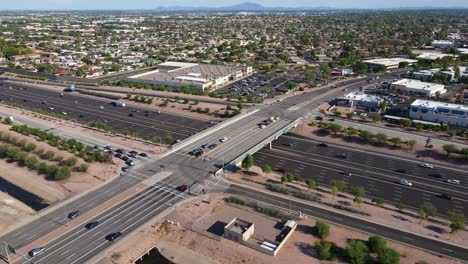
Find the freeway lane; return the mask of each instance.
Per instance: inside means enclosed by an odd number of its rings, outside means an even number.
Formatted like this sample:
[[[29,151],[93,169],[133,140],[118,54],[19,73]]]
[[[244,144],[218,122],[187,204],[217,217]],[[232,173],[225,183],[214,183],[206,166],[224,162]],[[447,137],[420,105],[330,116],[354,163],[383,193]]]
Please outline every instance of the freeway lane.
[[[142,108],[128,107],[121,108],[110,105],[111,100],[101,99],[97,99],[75,93],[65,93],[62,98],[58,92],[27,86],[2,82],[0,86],[1,95],[0,100],[6,101],[41,109],[45,111],[56,113],[66,112],[68,116],[81,121],[88,121],[103,120],[107,121],[109,126],[121,132],[126,131],[136,132],[143,136],[149,136],[158,135],[162,136],[171,135],[177,139],[183,139],[210,126],[208,121],[185,117],[167,113],[156,113],[151,110],[146,110]],[[103,105],[104,109],[98,107]],[[45,100],[46,104],[42,103]],[[132,113],[133,117],[129,116]],[[54,108],[52,111],[50,107]]]
[[[319,142],[294,134],[290,134],[279,139],[273,142],[273,148],[303,156],[327,159],[336,161],[351,166],[360,167],[365,170],[385,173],[399,178],[404,177],[408,179],[423,182],[428,186],[441,189],[448,190],[454,194],[458,193],[465,198],[468,194],[468,171],[461,169],[434,164],[432,169],[420,166],[425,160],[416,160],[412,161],[411,159],[395,157],[372,152],[355,149],[344,146],[330,144],[326,147],[318,146]],[[461,181],[461,185],[455,185],[447,183],[447,179],[456,179]],[[347,158],[341,158],[337,155],[347,154]]]
[[[298,155],[280,150],[271,150],[263,149],[254,155],[257,165],[262,166],[265,164],[273,165],[273,169],[285,168],[294,174],[299,175],[305,179],[315,179],[320,185],[329,186],[332,180],[341,180],[347,183],[347,187],[356,186],[363,186],[366,191],[366,196],[371,197],[382,197],[388,202],[396,204],[401,204],[418,209],[423,203],[432,203],[438,210],[438,212],[444,215],[449,210],[464,214],[468,214],[468,200],[456,198],[449,200],[443,199],[439,197],[440,192],[431,191],[414,187],[413,188],[399,185],[399,178],[395,179],[385,179],[385,175],[381,173],[377,174],[368,170],[359,170],[359,168],[353,167],[338,160],[334,161],[330,160],[319,159],[302,155]],[[352,172],[352,176],[348,176],[342,172]]]
[[[346,227],[361,231],[369,234],[378,235],[388,239],[440,255],[444,255],[449,257],[458,259],[466,262],[468,259],[467,249],[428,238],[422,237],[414,234],[365,221],[360,219],[326,210],[309,205],[261,192],[253,191],[247,188],[231,185],[227,192],[234,195],[244,196],[253,200],[269,204],[288,210],[297,212],[299,211],[307,215]]]

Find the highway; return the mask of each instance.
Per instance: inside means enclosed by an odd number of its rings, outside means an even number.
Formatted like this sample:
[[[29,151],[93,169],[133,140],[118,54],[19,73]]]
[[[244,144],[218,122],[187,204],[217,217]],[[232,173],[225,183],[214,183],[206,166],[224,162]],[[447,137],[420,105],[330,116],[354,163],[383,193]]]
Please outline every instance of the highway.
[[[224,193],[239,194],[286,208],[284,205],[289,204],[291,210],[298,210],[313,216],[315,212],[325,219],[367,232],[372,226],[357,219],[349,219],[335,213],[323,212],[312,207],[306,206],[267,194],[243,190],[226,184],[220,178],[214,177],[213,173],[269,137],[274,133],[281,132],[296,119],[305,115],[321,102],[344,92],[344,88],[357,90],[364,80],[352,80],[345,83],[337,89],[321,89],[298,96],[289,98],[271,105],[259,107],[256,112],[225,126],[220,125],[215,131],[201,137],[193,136],[186,139],[180,148],[158,159],[149,159],[138,163],[136,167],[100,188],[74,200],[65,206],[44,214],[41,218],[7,234],[0,238],[25,251],[30,250],[28,246],[37,239],[63,225],[63,219],[69,211],[79,210],[86,214],[79,217],[87,222],[97,220],[102,222],[94,229],[88,231],[81,226],[69,229],[66,233],[44,244],[47,249],[41,254],[33,259],[34,263],[86,263],[117,242],[109,242],[104,239],[107,234],[119,231],[125,236],[135,230],[144,223],[193,195],[201,195],[204,188],[210,193]],[[435,252],[465,260],[468,258],[459,248],[425,238],[407,236],[405,232],[399,234],[396,230],[376,225],[370,232],[401,242],[422,247]],[[96,216],[90,216],[85,213],[97,205],[116,196],[121,192],[148,180],[156,181],[129,198]],[[203,156],[197,159],[187,153],[207,143],[215,143],[219,146],[205,152]],[[259,128],[257,124],[269,116],[277,116],[281,119],[263,129]],[[192,186],[192,194],[176,192],[176,187],[184,184]],[[153,178],[162,171],[173,173],[169,176],[159,181]],[[330,165],[322,164],[326,171],[340,172]],[[224,137],[229,139],[225,142],[219,142]],[[21,259],[13,263],[25,263]],[[52,222],[44,219],[52,219]]]
[[[418,248],[432,253],[436,255],[444,255],[464,261],[468,261],[467,249],[439,241],[422,237],[408,232],[384,226],[353,217],[340,214],[319,208],[265,193],[261,193],[239,186],[232,186],[226,191],[230,194],[246,197],[253,200],[267,204],[271,204],[277,207],[293,212],[300,212],[306,215],[343,226],[344,227],[361,231],[373,235],[378,235],[390,240],[409,246]]]
[[[468,214],[468,189],[464,179],[468,178],[468,172],[437,166],[433,169],[421,168],[419,163],[381,155],[374,155],[365,152],[328,144],[328,148],[317,146],[319,142],[290,136],[284,136],[273,142],[273,149],[263,149],[254,155],[255,160],[257,165],[269,164],[275,169],[283,168],[306,179],[313,179],[323,186],[330,186],[331,180],[341,180],[347,183],[348,188],[354,186],[363,186],[368,197],[382,197],[388,202],[395,204],[403,204],[407,207],[418,209],[425,203],[431,203],[437,208],[440,214],[445,215],[449,210],[464,214]],[[449,178],[462,180],[463,185],[459,186],[449,184],[443,181]],[[402,178],[413,182],[413,187],[404,186],[398,183]],[[453,200],[444,199],[439,196],[444,193],[454,197]],[[335,156],[339,154],[347,154],[346,159]],[[397,173],[397,169],[405,169],[407,173]],[[436,173],[443,178],[435,178]],[[351,172],[351,176],[346,174]]]
[[[135,132],[142,136],[152,136],[157,135],[163,137],[170,135],[176,139],[184,139],[210,126],[210,121],[181,116],[165,112],[157,113],[156,111],[133,107],[116,107],[111,105],[112,100],[96,98],[75,93],[64,93],[60,96],[61,93],[31,86],[0,82],[0,101],[19,104],[53,113],[60,114],[64,112],[71,118],[80,122],[99,121],[107,122],[108,126],[122,133],[126,131],[131,132]]]

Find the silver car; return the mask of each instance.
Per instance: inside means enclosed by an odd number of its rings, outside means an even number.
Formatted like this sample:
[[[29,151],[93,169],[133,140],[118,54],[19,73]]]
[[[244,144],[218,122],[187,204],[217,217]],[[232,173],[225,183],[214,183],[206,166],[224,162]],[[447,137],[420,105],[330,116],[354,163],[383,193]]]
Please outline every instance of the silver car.
[[[28,254],[32,257],[33,257],[41,253],[47,249],[44,247],[37,247],[39,248],[35,248],[30,251],[29,252]]]
[[[458,185],[462,184],[461,183],[461,181],[459,180],[453,179],[449,179],[448,178],[447,183]]]

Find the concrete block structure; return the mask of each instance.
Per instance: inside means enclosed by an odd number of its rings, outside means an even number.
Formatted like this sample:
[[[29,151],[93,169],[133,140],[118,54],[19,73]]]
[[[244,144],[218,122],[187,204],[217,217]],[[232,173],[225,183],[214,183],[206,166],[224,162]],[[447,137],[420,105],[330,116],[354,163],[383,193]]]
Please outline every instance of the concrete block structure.
[[[440,84],[430,83],[412,79],[402,79],[394,82],[390,85],[390,90],[397,91],[395,92],[410,94],[419,95],[427,97],[434,97],[443,94],[447,92],[444,85]]]
[[[447,103],[443,102],[431,101],[417,99],[412,103],[410,107],[409,116],[413,119],[422,120],[431,122],[447,124],[447,125],[463,127],[468,127],[468,106],[457,104]]]
[[[379,68],[380,66],[384,66],[387,70],[392,69],[396,69],[399,67],[399,63],[402,62],[407,62],[409,66],[410,66],[417,62],[418,61],[413,59],[399,58],[377,58],[375,59],[363,60],[364,63],[368,65],[369,69],[373,70]]]
[[[379,110],[379,104],[384,100],[377,95],[366,94],[363,92],[352,92],[345,95],[341,98],[337,99],[337,106],[341,106],[348,107],[352,109],[354,108],[363,109],[370,112],[378,112]]]
[[[232,221],[226,225],[224,229],[224,237],[237,242],[244,241],[246,241],[253,235],[254,231],[254,224],[241,219],[235,218]]]

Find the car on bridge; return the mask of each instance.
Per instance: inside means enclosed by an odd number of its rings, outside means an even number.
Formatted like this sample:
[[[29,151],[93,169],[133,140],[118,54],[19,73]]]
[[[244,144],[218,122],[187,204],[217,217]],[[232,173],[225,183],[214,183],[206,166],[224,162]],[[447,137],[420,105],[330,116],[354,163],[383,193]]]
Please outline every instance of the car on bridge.
[[[80,216],[81,215],[80,211],[75,211],[71,212],[68,216],[69,219],[74,219]]]
[[[95,228],[99,225],[99,221],[93,221],[95,222],[91,222],[85,225],[85,228],[89,230],[91,230]]]

